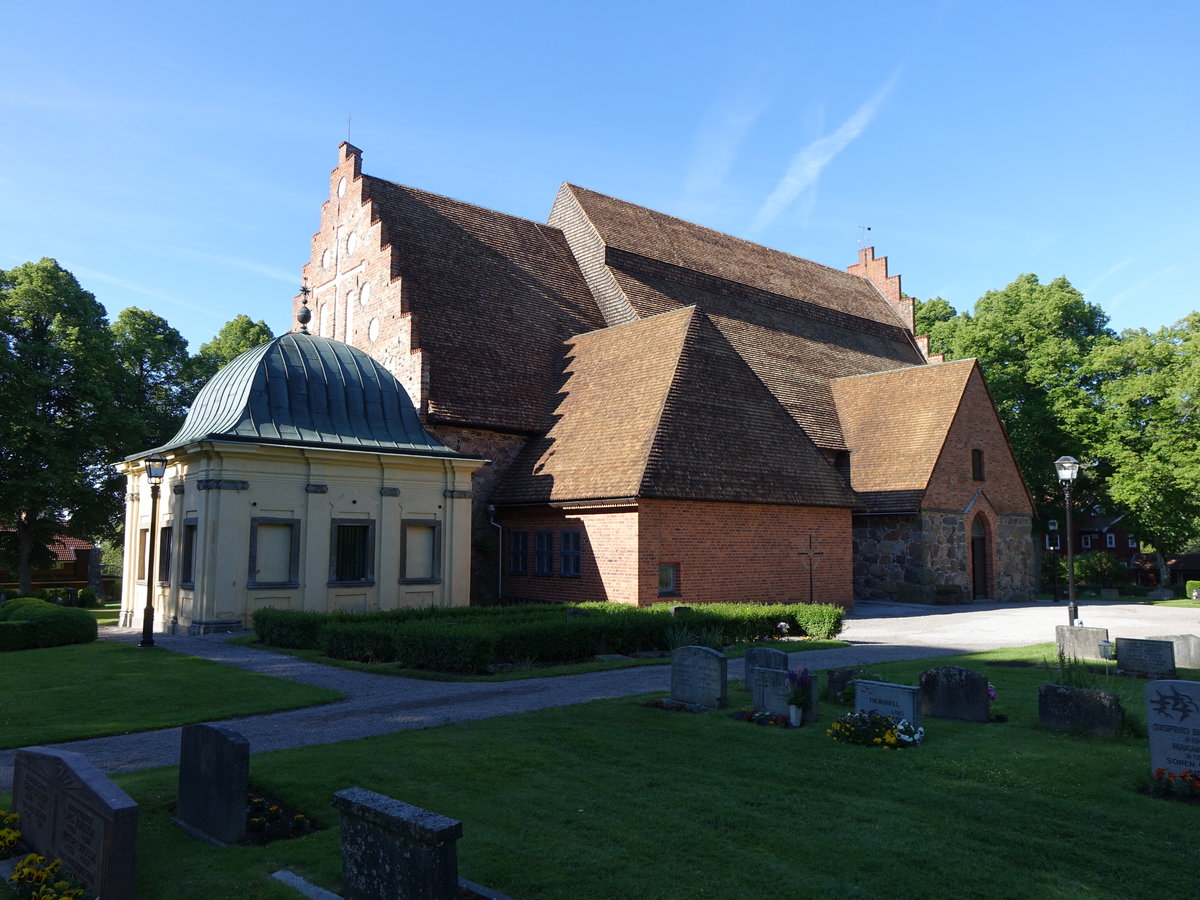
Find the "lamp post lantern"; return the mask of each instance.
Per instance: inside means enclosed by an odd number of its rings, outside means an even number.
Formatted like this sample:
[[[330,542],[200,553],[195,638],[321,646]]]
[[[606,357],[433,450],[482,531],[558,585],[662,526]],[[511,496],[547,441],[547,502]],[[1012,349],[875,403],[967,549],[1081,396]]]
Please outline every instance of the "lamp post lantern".
[[[142,637],[138,647],[155,647],[153,635],[154,614],[153,605],[153,588],[157,523],[157,508],[160,491],[160,485],[164,477],[167,461],[161,453],[155,453],[146,459],[145,464],[146,478],[150,485],[151,503],[147,540],[146,597],[143,619]]]
[[[1055,467],[1064,491],[1064,495],[1066,519],[1065,540],[1067,547],[1069,618],[1069,625],[1076,625],[1078,619],[1073,562],[1073,548],[1071,518],[1071,487],[1078,473],[1080,465],[1073,457],[1064,456],[1055,461]]]

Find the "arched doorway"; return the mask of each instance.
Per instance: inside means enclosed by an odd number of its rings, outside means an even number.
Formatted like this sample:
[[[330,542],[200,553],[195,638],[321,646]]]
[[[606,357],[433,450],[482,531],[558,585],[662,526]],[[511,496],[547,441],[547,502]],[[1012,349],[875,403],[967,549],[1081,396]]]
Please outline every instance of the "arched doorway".
[[[973,599],[981,599],[989,597],[988,566],[990,554],[987,528],[981,516],[976,516],[972,522],[971,535],[971,583]]]

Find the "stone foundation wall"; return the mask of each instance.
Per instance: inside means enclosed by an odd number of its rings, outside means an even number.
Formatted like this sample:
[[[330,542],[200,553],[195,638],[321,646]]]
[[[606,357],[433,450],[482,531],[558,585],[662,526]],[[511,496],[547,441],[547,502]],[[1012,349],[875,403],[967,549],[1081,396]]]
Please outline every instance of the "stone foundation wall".
[[[884,600],[925,603],[952,603],[968,601],[971,595],[968,561],[969,538],[962,513],[925,512],[918,515],[860,516],[854,518],[854,592],[856,600]],[[995,527],[989,572],[990,599],[1006,602],[1032,600],[1034,593],[1034,550],[1029,516],[1001,516]]]

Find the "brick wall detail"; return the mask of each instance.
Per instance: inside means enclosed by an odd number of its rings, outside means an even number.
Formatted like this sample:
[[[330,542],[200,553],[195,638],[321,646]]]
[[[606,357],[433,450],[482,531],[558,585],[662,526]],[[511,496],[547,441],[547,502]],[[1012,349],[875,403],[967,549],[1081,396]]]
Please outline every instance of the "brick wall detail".
[[[914,304],[912,298],[904,297],[901,288],[901,280],[899,275],[889,275],[887,257],[875,258],[874,247],[864,247],[859,249],[858,262],[847,268],[847,273],[868,279],[896,311],[905,328],[911,333],[914,331]]]
[[[505,576],[505,595],[562,602],[607,601],[643,605],[664,601],[680,603],[731,602],[804,602],[809,600],[809,569],[800,552],[808,549],[808,537],[814,537],[814,549],[822,554],[813,575],[813,601],[852,606],[850,511],[842,509],[656,500],[640,500],[635,508],[570,512],[546,508],[502,511],[505,530],[528,530],[532,572],[533,531],[541,529],[555,532],[555,575]],[[559,529],[579,529],[583,534],[582,577],[569,579],[558,575]],[[658,596],[658,568],[661,563],[677,565],[679,590],[675,597]]]

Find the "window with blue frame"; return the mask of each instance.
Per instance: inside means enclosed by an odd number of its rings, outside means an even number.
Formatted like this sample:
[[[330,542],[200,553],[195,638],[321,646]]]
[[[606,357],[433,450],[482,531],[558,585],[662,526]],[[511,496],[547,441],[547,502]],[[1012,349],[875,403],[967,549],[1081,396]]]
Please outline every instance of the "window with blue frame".
[[[560,536],[560,575],[568,577],[579,577],[581,573],[581,532],[577,530],[563,530]]]
[[[534,575],[547,576],[553,574],[553,531],[536,531],[534,546]]]
[[[509,537],[509,573],[515,575],[524,575],[528,573],[528,531],[511,531]]]

